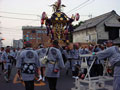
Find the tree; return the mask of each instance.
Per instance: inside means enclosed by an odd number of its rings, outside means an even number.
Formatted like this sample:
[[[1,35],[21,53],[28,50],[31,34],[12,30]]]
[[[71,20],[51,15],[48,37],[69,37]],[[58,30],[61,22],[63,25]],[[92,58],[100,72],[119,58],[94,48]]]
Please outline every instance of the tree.
[[[81,21],[79,23],[73,26],[73,29],[75,29],[80,26],[80,25],[84,23],[85,22]]]

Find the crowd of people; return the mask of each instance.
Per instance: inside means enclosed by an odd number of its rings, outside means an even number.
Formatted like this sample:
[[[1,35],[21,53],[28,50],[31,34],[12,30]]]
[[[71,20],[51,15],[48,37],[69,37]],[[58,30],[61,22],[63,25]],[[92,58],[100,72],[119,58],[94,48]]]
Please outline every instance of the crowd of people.
[[[91,69],[90,74],[91,77],[103,75],[103,70],[104,60],[107,58],[111,59],[110,60],[111,66],[117,65],[118,66],[120,65],[115,63],[119,61],[120,61],[119,57],[117,60],[117,58],[115,58],[120,56],[120,54],[119,50],[117,46],[114,46],[115,48],[115,50],[110,49],[112,50],[107,50],[110,48],[108,47],[113,47],[113,42],[109,41],[101,45],[92,45],[94,44],[86,45],[82,45],[82,46],[79,44],[78,43],[74,44],[71,43],[65,46],[61,47],[60,48],[59,44],[57,40],[55,40],[50,47],[46,47],[42,44],[39,44],[37,49],[33,49],[31,43],[29,43],[29,42],[25,44],[25,48],[21,49],[15,49],[8,46],[6,48],[2,47],[0,53],[0,60],[1,70],[0,75],[3,71],[4,75],[4,80],[5,78],[6,82],[9,82],[10,78],[11,71],[13,66],[16,66],[19,77],[24,81],[26,90],[34,90],[34,82],[35,76],[37,77],[37,81],[45,81],[47,80],[49,84],[49,89],[52,90],[56,90],[56,86],[57,80],[60,76],[60,70],[64,68],[66,70],[66,74],[69,74],[70,71],[72,71],[72,78],[80,77],[78,78],[84,79],[84,75],[87,73],[87,69],[81,70],[81,59],[80,55],[89,54],[96,54],[97,57]],[[95,59],[94,55],[92,56],[87,58],[87,62],[88,66],[90,66],[93,60],[94,57]],[[117,79],[115,79],[115,83],[118,83],[118,84],[113,87],[117,88],[120,88],[119,85],[117,75],[118,77],[120,74],[116,74],[118,72],[115,72],[116,77]],[[46,63],[42,63],[43,59],[46,55],[47,57],[47,61]],[[112,56],[113,53],[116,49],[117,56]],[[118,71],[118,67],[116,70]],[[117,90],[119,89],[115,89],[113,90]],[[115,60],[113,59],[114,57],[115,59]]]
[[[5,82],[9,82],[11,72],[12,66],[15,66],[16,64],[16,59],[17,53],[15,49],[10,48],[10,46],[5,47],[7,48],[1,47],[0,56],[1,72],[0,73],[3,72],[4,72],[4,79],[7,81]]]

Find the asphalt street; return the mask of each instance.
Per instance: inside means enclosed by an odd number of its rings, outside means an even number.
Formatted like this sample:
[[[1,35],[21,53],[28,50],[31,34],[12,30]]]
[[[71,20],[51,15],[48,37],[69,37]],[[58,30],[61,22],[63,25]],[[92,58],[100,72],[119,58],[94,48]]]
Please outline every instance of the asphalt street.
[[[5,79],[4,81],[4,77],[3,72],[0,76],[0,90],[24,90],[24,86],[18,79],[16,75],[16,70],[15,66],[12,70],[11,77],[10,78],[10,82],[8,83],[6,83]],[[71,74],[67,75],[65,75],[65,71],[63,71],[61,72],[61,76],[58,80],[57,87],[58,90],[71,90],[72,87],[74,87],[74,83],[73,85],[74,79],[73,80]],[[35,86],[35,90],[49,90],[47,80],[45,81],[47,82],[41,82],[36,84]],[[43,84],[40,84],[41,83]]]
[[[10,80],[11,79],[9,83],[6,83],[5,79],[4,81],[4,77],[3,72],[0,76],[0,90],[26,90],[24,88],[24,84],[20,82],[16,74],[16,70],[15,66],[12,70],[11,76]],[[75,80],[73,79],[72,78],[71,72],[67,75],[65,74],[65,70],[62,70],[61,73],[61,75],[59,79],[58,80],[57,86],[57,90],[71,90],[71,88],[75,87],[75,83],[74,85]],[[35,85],[35,90],[49,90],[47,80],[45,81],[47,82],[43,82],[37,83]],[[112,82],[107,82],[108,84],[112,86]],[[108,90],[112,90],[111,86]],[[105,89],[100,89],[103,90],[107,90]]]

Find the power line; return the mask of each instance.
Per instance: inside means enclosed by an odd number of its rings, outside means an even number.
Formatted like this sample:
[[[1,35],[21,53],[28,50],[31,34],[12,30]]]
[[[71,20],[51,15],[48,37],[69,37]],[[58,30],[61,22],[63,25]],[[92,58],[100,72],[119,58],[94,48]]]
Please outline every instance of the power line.
[[[1,27],[0,28],[6,29],[17,30],[21,30],[19,29],[11,28]]]
[[[18,35],[22,36],[22,32],[21,34],[19,33],[12,32],[14,33],[6,32],[5,32],[1,34],[3,35],[1,36],[8,35]]]
[[[18,34],[12,33],[4,33],[3,36],[6,35],[10,35],[19,36],[17,35],[22,36],[22,34]]]
[[[2,36],[7,35],[21,35],[22,37],[22,32],[21,34],[19,33],[9,33],[5,32],[7,33],[2,33]]]
[[[69,13],[78,8],[86,3],[90,1],[91,0],[86,0],[86,1],[82,3],[76,7],[67,12],[68,13]]]
[[[19,13],[10,12],[0,11],[0,13],[4,13],[11,14],[24,15],[28,15],[41,17],[40,15],[35,14],[31,14]]]
[[[7,35],[5,34],[10,35],[12,34],[13,35],[22,35],[22,33],[20,32],[10,32],[6,31],[1,33],[3,34],[1,35]]]
[[[12,29],[15,29],[19,27],[21,27],[25,25],[27,25],[35,22],[31,21],[27,23],[26,24],[17,26],[11,28],[5,27],[7,26],[3,27],[2,28]]]
[[[82,6],[75,10],[76,11],[90,4],[94,2],[96,0],[92,0],[92,1],[88,3],[83,6]],[[89,14],[88,16],[90,16]]]
[[[22,18],[10,17],[4,16],[0,16],[2,18],[6,18],[13,19],[26,20],[39,21],[41,20],[34,19],[30,19]]]

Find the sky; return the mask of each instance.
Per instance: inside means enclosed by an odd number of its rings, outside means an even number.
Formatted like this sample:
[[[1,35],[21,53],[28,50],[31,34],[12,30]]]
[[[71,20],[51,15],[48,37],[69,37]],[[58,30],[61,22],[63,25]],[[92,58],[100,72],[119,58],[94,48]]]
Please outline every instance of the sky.
[[[0,37],[5,38],[5,40],[3,42],[4,45],[12,45],[13,42],[11,41],[15,40],[22,39],[22,26],[40,26],[40,17],[43,11],[44,13],[44,10],[47,14],[49,18],[53,12],[52,11],[52,7],[49,6],[53,4],[53,3],[57,1],[58,0],[0,0],[0,32],[3,34],[0,34]],[[120,15],[120,0],[60,0],[63,2],[61,3],[67,6],[64,9],[63,7],[63,12],[64,12],[70,17],[74,14],[79,13],[80,15],[80,20],[78,21],[83,21],[91,18],[90,16],[94,17],[109,12],[113,10],[115,10],[118,15]],[[29,20],[12,19],[8,17],[18,18],[29,19]],[[26,15],[14,14],[6,13],[4,12],[21,13]],[[79,22],[74,22],[74,24],[78,23]]]

